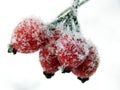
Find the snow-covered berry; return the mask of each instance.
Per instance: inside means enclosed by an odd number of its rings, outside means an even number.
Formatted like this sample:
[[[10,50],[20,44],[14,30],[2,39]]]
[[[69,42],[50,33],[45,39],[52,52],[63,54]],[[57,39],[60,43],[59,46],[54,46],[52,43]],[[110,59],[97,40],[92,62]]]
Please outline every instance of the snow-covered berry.
[[[62,34],[62,29],[58,27],[51,27],[53,28],[48,28],[47,31],[47,37],[49,41],[54,40],[55,41],[60,38],[60,37]]]
[[[26,18],[18,24],[15,29],[13,33],[10,45],[10,47],[8,51],[11,52],[13,52],[9,50],[11,50],[15,50],[16,52],[27,53],[31,53],[37,51],[44,42],[46,37],[45,38],[46,32],[45,28],[44,30],[44,25],[39,19],[35,18]]]
[[[85,58],[88,54],[89,50],[88,51],[88,47],[84,38],[80,35],[79,36],[72,34],[63,34],[58,40],[56,44],[57,48],[56,56],[57,55],[58,55],[58,59],[60,63],[63,67],[69,69],[70,71],[70,69],[78,67],[79,65],[83,63]]]
[[[52,74],[52,75],[57,71],[59,70],[60,62],[59,64],[58,58],[55,54],[56,50],[55,41],[53,40],[49,42],[48,42],[46,46],[40,49],[39,56],[41,65],[45,74],[46,76],[47,74],[46,78],[47,76]]]
[[[98,53],[95,46],[92,44],[90,45],[88,46],[90,46],[89,49],[89,53],[84,62],[76,68],[72,69],[72,73],[76,75],[78,77],[83,79],[88,78],[92,75],[93,75],[97,68],[99,64],[99,60]]]

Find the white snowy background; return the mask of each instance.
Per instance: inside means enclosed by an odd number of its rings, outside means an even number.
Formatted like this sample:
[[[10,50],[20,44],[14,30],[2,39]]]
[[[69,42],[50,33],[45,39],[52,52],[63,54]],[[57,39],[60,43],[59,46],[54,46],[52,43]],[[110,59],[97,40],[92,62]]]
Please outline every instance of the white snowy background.
[[[92,40],[98,48],[100,57],[100,64],[98,69],[96,73],[91,77],[89,81],[83,84],[78,80],[76,78],[72,73],[68,74],[62,74],[59,70],[52,79],[46,79],[42,73],[42,69],[39,62],[38,52],[36,52],[32,54],[21,54],[19,53],[15,55],[9,54],[7,52],[8,45],[10,41],[11,35],[13,31],[13,30],[19,21],[21,21],[24,17],[35,16],[40,17],[45,23],[50,22],[55,19],[56,16],[61,12],[71,5],[72,1],[73,0],[0,0],[0,90],[120,90],[120,0],[91,0],[87,3],[81,7],[80,7],[78,11],[79,11],[78,16],[81,27],[81,31],[85,37]]]

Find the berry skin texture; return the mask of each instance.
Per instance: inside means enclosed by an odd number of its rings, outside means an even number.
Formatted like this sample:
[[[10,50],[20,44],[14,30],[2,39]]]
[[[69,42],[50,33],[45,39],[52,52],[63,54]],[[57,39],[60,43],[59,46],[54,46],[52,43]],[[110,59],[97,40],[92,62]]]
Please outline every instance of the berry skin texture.
[[[47,34],[48,39],[49,41],[54,40],[55,40],[55,41],[59,39],[62,34],[62,30],[58,27],[59,28],[54,28],[48,29]]]
[[[55,43],[55,41],[53,40],[49,42],[48,43],[45,47],[41,48],[39,53],[40,61],[42,67],[45,74],[50,74],[48,75],[54,74],[57,70],[58,72],[58,69],[60,65],[60,64],[56,55],[55,54],[56,50]]]
[[[58,59],[60,63],[63,67],[68,69],[69,70],[73,68],[75,68],[79,66],[81,64],[82,64],[85,58],[88,54],[88,48],[86,44],[85,40],[82,36],[78,37],[77,37],[74,35],[64,34],[64,35],[60,37],[60,40],[59,38],[56,45],[57,47],[57,52],[56,54],[58,55]]]
[[[37,51],[45,40],[45,32],[47,31],[45,31],[43,23],[36,18],[25,18],[24,20],[19,23],[16,27],[14,31],[10,45],[10,48],[12,48],[16,50],[17,52],[26,53],[31,53]]]
[[[89,48],[89,54],[86,58],[84,62],[76,68],[72,69],[72,73],[76,75],[77,77],[81,78],[85,79],[83,78],[88,78],[92,75],[94,74],[97,69],[99,64],[99,60],[97,51],[95,46],[91,45]]]
[[[46,46],[47,44],[48,46],[51,41],[55,43],[58,38],[59,40],[59,38],[62,34],[61,29],[59,28],[50,28],[52,29],[49,28],[44,29],[46,30],[46,38],[44,42],[41,46],[42,47]]]

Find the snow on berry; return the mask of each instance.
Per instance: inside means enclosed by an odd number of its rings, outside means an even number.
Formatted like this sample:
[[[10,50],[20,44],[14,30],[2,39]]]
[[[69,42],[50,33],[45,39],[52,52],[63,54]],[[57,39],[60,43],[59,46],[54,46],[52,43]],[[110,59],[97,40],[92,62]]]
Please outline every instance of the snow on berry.
[[[57,71],[58,71],[60,64],[56,55],[55,54],[56,51],[55,40],[50,40],[52,41],[48,42],[46,46],[40,49],[39,55],[40,61],[42,67],[44,72],[48,74],[53,74]]]
[[[92,75],[93,75],[97,68],[99,64],[98,52],[97,52],[96,48],[93,44],[89,44],[89,53],[84,62],[76,68],[72,69],[73,75],[74,73],[77,77],[82,78],[88,78]]]
[[[58,38],[59,40],[59,38],[62,34],[62,30],[60,28],[56,27],[48,28],[50,27],[45,27],[46,32],[46,36],[44,37],[46,37],[44,41],[44,44],[43,42],[41,46],[43,47],[50,43],[52,41],[54,41],[54,44]]]
[[[62,28],[60,27],[49,27],[51,28],[46,28],[47,30],[47,36],[49,40],[49,41],[54,40],[56,41],[58,38],[59,40],[59,38],[62,34]]]
[[[65,68],[69,68],[69,70],[78,66],[83,63],[83,62],[85,58],[88,54],[89,50],[88,52],[88,47],[85,40],[81,35],[80,33],[79,36],[73,34],[65,33],[64,35],[59,38],[56,44],[57,48],[56,56],[57,55],[58,55],[58,59],[61,65]]]
[[[45,36],[46,30],[44,29],[44,25],[39,19],[35,18],[26,18],[18,24],[15,29],[13,33],[12,39],[10,45],[10,47],[8,51],[11,52],[13,52],[9,50],[13,50],[17,52],[26,53],[31,53],[37,51],[45,40]]]
[[[55,72],[59,70],[60,64],[58,60],[58,58],[56,54],[56,47],[55,43],[56,45],[56,40],[60,37],[62,33],[60,28],[55,27],[49,28],[47,26],[46,30],[47,28],[47,38],[45,44],[45,46],[41,48],[39,53],[40,61],[41,65],[43,69],[43,73],[47,78],[51,78],[54,74]]]

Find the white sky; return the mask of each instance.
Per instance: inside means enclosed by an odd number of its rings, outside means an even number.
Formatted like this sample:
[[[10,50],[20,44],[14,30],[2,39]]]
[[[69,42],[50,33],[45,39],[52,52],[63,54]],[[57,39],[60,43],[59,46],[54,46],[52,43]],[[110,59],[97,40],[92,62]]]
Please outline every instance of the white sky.
[[[120,0],[91,0],[87,3],[81,7],[80,7],[78,11],[79,11],[78,15],[80,26],[81,24],[81,30],[84,36],[89,39],[93,41],[98,48],[100,56],[100,61],[101,59],[100,65],[96,73],[91,77],[89,81],[84,84],[83,84],[78,80],[76,78],[72,73],[68,74],[61,74],[59,70],[53,78],[49,80],[44,77],[42,73],[42,69],[39,63],[38,52],[31,54],[22,54],[18,53],[17,55],[8,54],[7,51],[7,45],[9,44],[12,32],[15,27],[20,20],[25,17],[34,16],[40,17],[45,23],[49,22],[55,19],[56,16],[72,4],[72,0],[0,0],[0,42],[1,40],[0,49],[0,90],[57,90],[67,90],[65,89],[72,90],[120,90]]]

